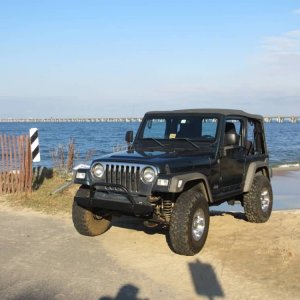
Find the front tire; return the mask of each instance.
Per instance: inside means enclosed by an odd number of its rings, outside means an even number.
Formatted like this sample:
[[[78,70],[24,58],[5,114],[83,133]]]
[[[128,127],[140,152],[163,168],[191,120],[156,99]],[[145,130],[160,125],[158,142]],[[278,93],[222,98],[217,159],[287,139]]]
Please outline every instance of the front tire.
[[[189,190],[182,193],[178,198],[173,209],[172,216],[171,214],[169,233],[171,248],[178,254],[189,256],[197,254],[204,246],[208,234],[210,214],[209,213],[208,204],[205,198],[201,192],[194,190]]]
[[[86,236],[95,236],[100,235],[107,231],[110,228],[111,224],[111,216],[99,216],[95,214],[89,210],[82,207],[78,205],[76,201],[73,202],[72,213],[72,218],[74,226],[79,233]]]
[[[244,195],[243,203],[244,201],[244,209],[247,221],[255,223],[263,223],[268,221],[272,211],[273,201],[273,197],[272,188],[270,182],[268,178],[262,175],[255,175],[254,179],[249,192]]]

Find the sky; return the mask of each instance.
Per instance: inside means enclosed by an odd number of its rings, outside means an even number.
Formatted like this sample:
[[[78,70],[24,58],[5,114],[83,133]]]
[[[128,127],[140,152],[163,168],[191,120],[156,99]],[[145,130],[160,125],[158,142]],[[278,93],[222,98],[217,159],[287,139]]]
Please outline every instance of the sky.
[[[300,115],[300,1],[284,0],[223,1],[165,0],[100,0],[96,1],[38,0],[0,0],[0,118],[39,117],[141,117],[148,110],[168,110],[190,108],[232,108],[265,115]]]

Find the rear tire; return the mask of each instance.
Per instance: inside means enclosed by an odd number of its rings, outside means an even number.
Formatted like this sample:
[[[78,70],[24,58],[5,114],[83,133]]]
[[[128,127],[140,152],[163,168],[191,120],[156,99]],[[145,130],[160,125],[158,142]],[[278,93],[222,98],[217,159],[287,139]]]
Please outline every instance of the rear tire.
[[[104,216],[102,217],[94,214],[93,212],[78,205],[76,201],[74,201],[73,204],[72,213],[72,217],[74,226],[79,233],[86,236],[95,236],[100,235],[107,231],[110,228],[111,224],[111,216]]]
[[[171,248],[178,254],[190,256],[197,254],[204,246],[208,234],[210,214],[209,213],[208,204],[204,196],[199,191],[193,190],[189,190],[182,193],[178,198],[173,209],[172,216],[171,214],[169,233]]]
[[[273,201],[273,197],[272,188],[270,182],[268,178],[262,175],[255,175],[254,179],[249,192],[245,194],[243,199],[244,205],[244,209],[247,221],[255,223],[263,223],[268,221],[272,211]]]

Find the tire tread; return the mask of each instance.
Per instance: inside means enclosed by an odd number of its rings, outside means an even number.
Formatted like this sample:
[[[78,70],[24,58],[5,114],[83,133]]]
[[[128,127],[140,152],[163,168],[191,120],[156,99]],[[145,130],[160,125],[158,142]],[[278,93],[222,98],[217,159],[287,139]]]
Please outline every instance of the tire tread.
[[[243,203],[244,201],[244,207],[246,218],[249,222],[256,223],[262,223],[267,221],[268,220],[271,213],[272,207],[272,191],[270,183],[268,178],[262,175],[255,175],[254,179],[249,192],[244,195]],[[270,211],[266,214],[262,212],[261,205],[259,197],[260,197],[260,193],[261,189],[265,186],[266,186],[268,187],[271,199],[270,207]]]
[[[204,209],[207,210],[207,215],[204,217],[208,218],[208,224],[209,226],[209,219],[208,206],[205,198],[200,192],[196,192],[192,190],[187,191],[182,193],[178,198],[173,210],[171,217],[169,234],[170,236],[170,241],[174,251],[179,254],[185,255],[189,256],[194,255],[200,251],[204,244],[206,240],[208,229],[208,225],[204,234],[204,239],[200,249],[196,249],[192,244],[190,238],[190,232],[189,224],[193,208],[201,203],[204,204]]]
[[[72,213],[72,217],[74,226],[79,233],[86,236],[95,236],[99,235],[103,233],[109,229],[111,224],[111,217],[104,218],[100,220],[95,219],[93,213],[90,211],[78,205],[76,201],[73,202]]]

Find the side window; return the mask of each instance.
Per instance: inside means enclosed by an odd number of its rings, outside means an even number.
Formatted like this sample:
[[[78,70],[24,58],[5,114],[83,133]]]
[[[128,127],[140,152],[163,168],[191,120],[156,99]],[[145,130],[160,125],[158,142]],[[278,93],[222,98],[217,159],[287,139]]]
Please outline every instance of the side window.
[[[233,119],[228,119],[226,120],[225,129],[225,134],[228,133],[236,133],[238,136],[238,146],[242,146],[243,144],[242,134],[243,130],[243,122],[241,119],[237,119],[231,118]]]
[[[163,139],[165,138],[166,128],[166,120],[164,119],[149,119],[146,124],[145,128],[144,129],[143,138],[150,138]]]
[[[248,120],[247,131],[246,150],[247,148],[248,154],[249,155],[253,155],[264,154],[265,152],[264,139],[263,134],[262,127],[259,121],[255,120]]]
[[[248,120],[247,125],[247,135],[245,144],[247,153],[249,155],[253,155],[255,151],[254,148],[255,148],[254,131],[255,129],[254,122],[250,120]]]

